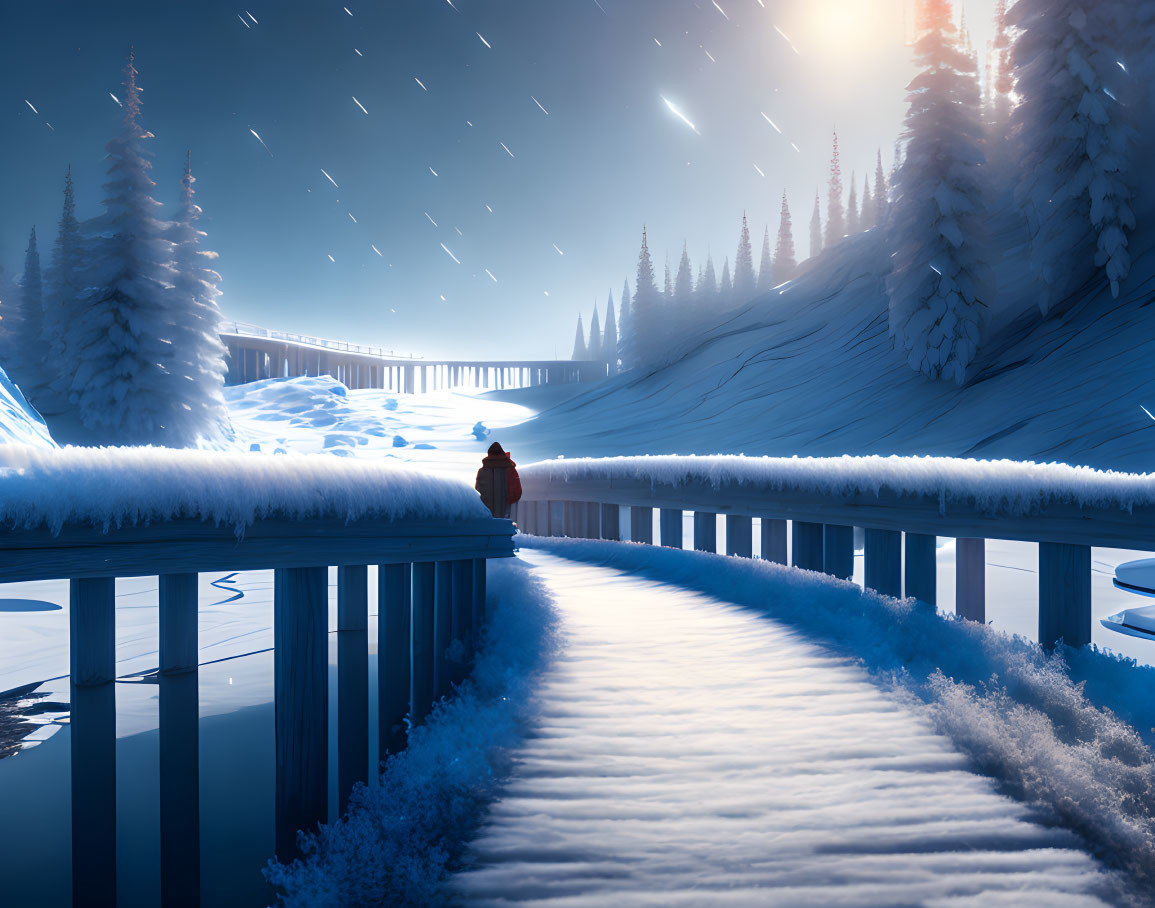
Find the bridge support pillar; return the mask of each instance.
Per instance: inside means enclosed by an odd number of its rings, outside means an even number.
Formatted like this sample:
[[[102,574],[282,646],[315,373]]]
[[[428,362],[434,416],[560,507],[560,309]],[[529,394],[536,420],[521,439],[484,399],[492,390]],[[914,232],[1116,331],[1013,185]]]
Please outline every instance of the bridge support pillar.
[[[905,537],[905,595],[933,606],[937,604],[937,540],[936,536],[907,533]]]
[[[1041,543],[1039,554],[1039,642],[1048,648],[1060,640],[1070,646],[1076,647],[1089,644],[1091,640],[1092,621],[1091,614],[1091,547],[1049,543]]]
[[[586,523],[585,521],[586,538],[593,539],[597,539],[601,538],[601,505],[595,502],[590,502],[585,504],[586,510]]]
[[[664,547],[670,547],[679,549],[683,548],[683,511],[679,509],[667,509],[663,508],[660,512],[660,544]]]
[[[717,514],[710,512],[695,512],[694,513],[694,550],[714,553],[717,553]]]
[[[824,536],[822,524],[796,520],[792,522],[793,566],[809,571],[822,572],[824,568]]]
[[[411,674],[412,720],[414,724],[421,724],[430,713],[435,699],[434,633],[435,629],[435,565],[431,563],[414,563],[412,575],[411,610]]]
[[[640,543],[653,544],[653,509],[649,507],[640,507],[632,506],[630,510],[631,526],[631,541]]]
[[[379,720],[379,757],[382,761],[387,754],[400,752],[406,744],[405,718],[410,712],[410,687],[411,683],[410,650],[412,598],[412,564],[384,564],[378,568],[378,698]]]
[[[854,570],[854,530],[853,526],[831,525],[824,525],[824,572],[840,579],[849,580],[853,578]]]
[[[338,695],[337,699],[338,725],[338,777],[339,811],[343,814],[355,782],[367,782],[369,778],[368,671],[368,568],[364,566],[339,566],[338,571]]]
[[[620,532],[620,507],[615,504],[600,504],[600,538],[606,540],[619,541],[621,537]]]
[[[727,555],[749,558],[753,558],[752,531],[752,517],[740,515],[726,515],[727,543]]]
[[[761,518],[761,555],[764,560],[784,565],[788,563],[787,556],[787,521],[783,519],[771,518]]]
[[[885,530],[866,528],[865,535],[865,587],[889,596],[901,597],[902,569],[902,531]]]
[[[460,644],[460,660],[456,665],[456,683],[464,682],[473,659],[475,634],[473,616],[473,560],[462,559],[453,562],[453,571],[452,614],[453,618],[452,639]]]
[[[455,673],[451,664],[451,653],[453,625],[453,582],[452,562],[437,562],[435,567],[434,682],[434,693],[435,699],[443,698],[451,692],[453,678]]]
[[[956,613],[961,617],[981,623],[985,623],[985,574],[986,568],[984,539],[958,538],[956,542]]]

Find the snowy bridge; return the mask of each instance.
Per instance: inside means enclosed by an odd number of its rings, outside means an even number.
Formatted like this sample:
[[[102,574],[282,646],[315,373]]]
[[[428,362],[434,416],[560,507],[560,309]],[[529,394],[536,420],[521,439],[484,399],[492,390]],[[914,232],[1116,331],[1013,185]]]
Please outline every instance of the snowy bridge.
[[[547,360],[493,361],[434,360],[403,355],[378,347],[303,335],[273,331],[259,326],[227,321],[222,327],[221,338],[229,353],[227,384],[234,385],[270,378],[309,375],[331,375],[351,389],[376,388],[411,394],[447,388],[464,387],[501,389],[600,381],[607,377],[608,365],[604,362]]]

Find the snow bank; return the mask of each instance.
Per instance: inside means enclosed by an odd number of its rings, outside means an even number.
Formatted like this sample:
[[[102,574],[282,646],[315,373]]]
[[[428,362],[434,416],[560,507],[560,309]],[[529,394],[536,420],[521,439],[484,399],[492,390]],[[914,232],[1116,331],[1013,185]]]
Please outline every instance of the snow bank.
[[[897,601],[833,578],[762,561],[632,544],[519,536],[519,544],[576,560],[621,569],[765,611],[769,616],[860,660],[876,681],[925,706],[936,726],[1007,792],[1035,806],[1047,819],[1079,832],[1099,858],[1128,874],[1138,892],[1151,892],[1155,881],[1155,740],[1155,670],[1087,648],[1048,653],[1029,641],[1000,634],[985,626],[938,613],[911,600]]]
[[[277,515],[294,520],[330,515],[351,520],[364,518],[471,519],[490,515],[468,482],[432,476],[387,464],[314,455],[268,455],[154,448],[67,448],[47,450],[12,444],[0,447],[0,522],[20,529],[46,526],[57,533],[64,524],[89,524],[105,528],[182,518],[193,518],[236,527],[238,534],[256,519]]]
[[[522,741],[534,677],[556,648],[557,619],[544,588],[521,563],[514,561],[489,564],[487,594],[488,622],[472,675],[451,699],[439,701],[427,723],[412,731],[407,749],[387,760],[377,788],[355,787],[346,817],[304,838],[305,857],[287,866],[271,861],[265,872],[269,881],[280,888],[284,904],[295,906],[390,904],[426,905],[442,903],[437,887],[471,833],[508,769],[509,752]]]
[[[1133,507],[1155,505],[1155,475],[1106,471],[1063,464],[916,456],[774,457],[748,457],[739,455],[687,456],[660,455],[654,456],[550,460],[518,468],[523,480],[543,481],[624,479],[676,486],[692,481],[702,481],[717,487],[724,483],[749,484],[773,490],[789,490],[836,498],[866,493],[877,495],[884,490],[906,496],[939,498],[941,508],[951,502],[966,503],[988,516],[1029,514],[1049,504],[1076,504],[1086,507],[1115,508],[1129,512]]]
[[[0,368],[0,444],[21,444],[44,448],[53,448],[58,447],[51,436],[43,418],[28,402],[20,390],[10,379],[4,370]]]

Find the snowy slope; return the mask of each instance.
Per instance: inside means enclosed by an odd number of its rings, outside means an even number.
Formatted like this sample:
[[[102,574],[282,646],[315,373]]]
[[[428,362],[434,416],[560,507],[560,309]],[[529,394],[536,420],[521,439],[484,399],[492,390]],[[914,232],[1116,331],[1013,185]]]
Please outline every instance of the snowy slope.
[[[0,443],[18,443],[41,448],[53,448],[57,447],[50,434],[44,420],[25,398],[19,388],[13,383],[4,370],[0,368]]]
[[[1015,251],[1008,254],[999,276],[1001,296],[993,327],[969,382],[962,387],[917,376],[893,349],[887,326],[884,270],[890,255],[880,230],[847,240],[821,257],[796,281],[727,316],[664,369],[620,376],[548,411],[512,435],[510,440],[539,457],[664,453],[737,453],[778,455],[917,454],[1065,462],[1146,473],[1155,463],[1155,425],[1139,407],[1155,408],[1155,318],[1145,305],[1155,288],[1155,257],[1150,248],[1137,249],[1133,276],[1116,301],[1104,287],[1074,297],[1063,314],[1042,322],[1036,312]]]

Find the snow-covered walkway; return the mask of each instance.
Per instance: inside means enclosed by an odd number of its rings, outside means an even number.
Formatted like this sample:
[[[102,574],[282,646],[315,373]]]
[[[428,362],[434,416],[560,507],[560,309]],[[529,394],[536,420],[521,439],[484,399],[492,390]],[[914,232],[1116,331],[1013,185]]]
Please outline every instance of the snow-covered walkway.
[[[596,566],[576,564],[542,552],[522,550],[554,593],[562,617],[563,651],[540,684],[539,723],[517,755],[518,768],[466,855],[467,868],[448,883],[464,901],[483,904],[662,905],[1098,904],[1107,894],[1105,874],[1071,834],[1034,823],[1026,807],[997,793],[991,781],[968,770],[964,758],[916,711],[873,685],[861,669],[763,616],[703,595]]]

